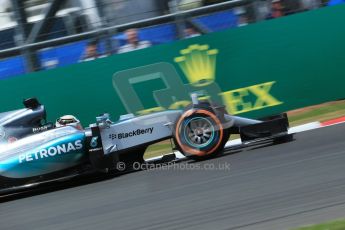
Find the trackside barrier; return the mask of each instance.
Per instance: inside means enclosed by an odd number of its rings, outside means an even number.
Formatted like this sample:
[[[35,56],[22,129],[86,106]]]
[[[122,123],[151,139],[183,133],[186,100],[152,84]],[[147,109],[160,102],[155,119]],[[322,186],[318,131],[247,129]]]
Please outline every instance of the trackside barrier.
[[[345,81],[345,28],[342,24],[345,20],[345,5],[339,5],[262,22],[235,29],[210,34],[155,47],[55,69],[25,75],[0,81],[0,96],[1,112],[17,108],[22,98],[36,96],[46,105],[50,120],[64,114],[76,114],[85,125],[94,121],[94,117],[104,112],[109,112],[115,120],[119,115],[129,113],[144,114],[165,109],[177,109],[189,104],[190,92],[199,92],[215,101],[225,104],[230,113],[253,117],[261,117],[297,108],[343,98]]]

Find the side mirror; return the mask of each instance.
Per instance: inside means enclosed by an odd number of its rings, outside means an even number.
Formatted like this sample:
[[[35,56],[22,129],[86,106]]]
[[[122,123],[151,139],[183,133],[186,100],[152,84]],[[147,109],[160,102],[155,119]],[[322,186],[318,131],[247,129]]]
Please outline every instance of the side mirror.
[[[109,128],[111,123],[112,123],[110,119],[110,115],[107,113],[105,113],[97,117],[96,118],[96,122],[98,123],[96,123],[99,127],[108,128]]]
[[[41,105],[37,99],[35,98],[28,98],[30,99],[25,99],[23,102],[24,106],[29,109],[35,109]]]

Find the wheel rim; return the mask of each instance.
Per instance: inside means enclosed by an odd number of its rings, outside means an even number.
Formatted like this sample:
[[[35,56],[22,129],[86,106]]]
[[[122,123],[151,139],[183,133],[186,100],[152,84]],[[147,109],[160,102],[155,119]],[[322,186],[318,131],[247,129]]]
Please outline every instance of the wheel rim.
[[[189,145],[199,149],[207,146],[212,143],[215,135],[215,131],[214,126],[210,120],[204,117],[194,117],[194,118],[187,120],[184,127],[185,127],[184,132],[185,139],[188,144]]]

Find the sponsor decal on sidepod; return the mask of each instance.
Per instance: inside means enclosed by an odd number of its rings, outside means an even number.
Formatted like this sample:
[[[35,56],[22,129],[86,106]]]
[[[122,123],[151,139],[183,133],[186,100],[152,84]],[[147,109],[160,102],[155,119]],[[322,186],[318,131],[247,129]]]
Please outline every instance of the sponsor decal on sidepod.
[[[124,133],[112,134],[109,135],[109,138],[113,140],[117,138],[118,139],[126,139],[126,138],[138,136],[146,134],[152,134],[153,132],[154,127],[150,127],[152,128],[140,129],[139,129]]]
[[[65,154],[70,152],[73,151],[79,150],[83,148],[82,141],[80,140],[76,140],[75,142],[71,142],[66,144],[63,144],[46,148],[39,150],[36,152],[32,153],[28,153],[19,155],[18,159],[20,164],[21,163],[28,162],[45,158],[54,157],[57,155]]]

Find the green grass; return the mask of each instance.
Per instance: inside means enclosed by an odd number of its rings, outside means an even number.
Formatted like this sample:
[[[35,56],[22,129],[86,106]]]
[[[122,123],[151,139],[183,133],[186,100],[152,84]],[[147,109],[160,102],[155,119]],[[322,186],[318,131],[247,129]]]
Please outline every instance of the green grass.
[[[167,154],[172,152],[172,149],[170,140],[166,140],[150,146],[147,149],[144,157],[145,159],[150,158],[156,157],[162,155]]]
[[[331,102],[315,106],[305,108],[293,111],[288,112],[289,119],[291,127],[311,122],[316,121],[324,121],[340,117],[345,116],[345,100],[340,101]],[[170,139],[156,144],[149,146],[145,153],[145,158],[150,158],[158,156],[172,152]],[[232,135],[229,139],[234,139],[239,138],[239,135]]]
[[[338,220],[334,221],[321,224],[314,225],[308,226],[303,227],[295,229],[296,230],[345,230],[345,220]]]
[[[303,124],[314,121],[324,121],[339,117],[345,116],[345,101],[338,101],[336,102],[327,103],[314,107],[308,108],[304,111],[299,112],[295,114],[292,112],[289,116],[289,120],[292,126]]]

